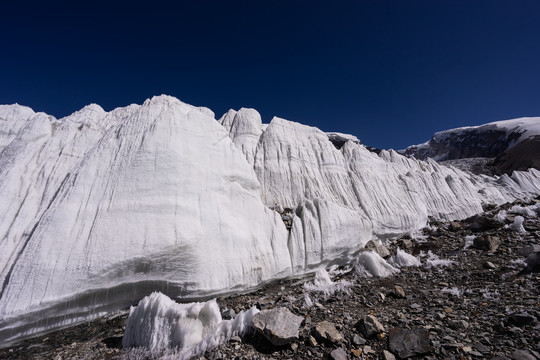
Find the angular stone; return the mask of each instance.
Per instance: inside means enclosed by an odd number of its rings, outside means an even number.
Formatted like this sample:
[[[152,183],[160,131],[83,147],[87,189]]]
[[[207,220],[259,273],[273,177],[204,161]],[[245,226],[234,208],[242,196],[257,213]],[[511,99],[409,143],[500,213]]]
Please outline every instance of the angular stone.
[[[503,226],[504,224],[492,218],[489,218],[483,215],[477,215],[472,219],[474,219],[469,228],[474,232],[480,232],[484,231],[497,229]]]
[[[362,354],[362,349],[351,349],[351,353],[356,357],[360,357]]]
[[[367,340],[357,334],[355,334],[352,340],[353,344],[358,345],[362,345],[366,344]]]
[[[234,317],[236,314],[234,310],[232,309],[224,309],[221,313],[221,315],[224,320],[228,320],[234,318]]]
[[[383,359],[386,360],[396,360],[395,356],[393,354],[386,350],[383,350]]]
[[[454,221],[449,223],[449,230],[452,231],[458,231],[462,229],[462,226],[460,222]]]
[[[333,324],[327,321],[322,321],[315,326],[314,331],[315,336],[320,339],[333,343],[337,343],[343,340],[341,333],[337,330]]]
[[[411,249],[413,247],[413,243],[412,240],[406,239],[402,239],[401,242],[401,246],[405,249]]]
[[[299,328],[303,318],[292,313],[286,308],[281,307],[269,310],[264,310],[254,316],[253,321],[254,326],[257,331],[265,336],[273,345],[278,346],[285,345],[297,339],[299,334]]]
[[[476,343],[475,345],[474,343],[474,348],[478,351],[482,353],[487,354],[490,352],[490,348],[489,347],[485,345],[480,343]]]
[[[521,327],[523,326],[532,325],[537,321],[535,317],[531,315],[527,314],[514,314],[508,317],[508,323],[517,326]]]
[[[484,235],[485,236],[475,238],[473,242],[473,247],[477,249],[484,250],[491,252],[495,251],[498,247],[500,243],[500,239],[496,236]]]
[[[389,335],[388,344],[390,350],[393,354],[397,354],[402,359],[417,355],[426,354],[431,352],[429,337],[429,331],[420,328],[410,329],[399,328],[397,327],[391,330]]]
[[[404,291],[402,287],[398,285],[395,285],[391,293],[392,295],[393,296],[397,298],[406,298],[405,292]]]
[[[496,267],[496,265],[495,265],[491,262],[488,261],[483,264],[484,268],[489,269],[495,269]]]
[[[516,350],[508,356],[514,360],[536,360],[536,357],[532,355],[528,352],[524,350]]]
[[[527,265],[526,266],[519,274],[538,273],[540,272],[540,253],[534,253],[526,258],[525,261]]]
[[[380,256],[383,258],[387,258],[391,256],[390,252],[385,246],[381,245],[378,242],[371,240],[365,245],[365,249],[374,251]]]
[[[518,251],[519,255],[526,257],[534,253],[536,253],[540,252],[540,245],[536,244],[531,244],[522,248]]]
[[[330,358],[334,360],[347,360],[347,355],[345,351],[341,348],[337,348],[330,353]]]
[[[380,333],[385,331],[383,326],[374,315],[367,315],[362,318],[357,322],[356,327],[365,337],[372,337]]]

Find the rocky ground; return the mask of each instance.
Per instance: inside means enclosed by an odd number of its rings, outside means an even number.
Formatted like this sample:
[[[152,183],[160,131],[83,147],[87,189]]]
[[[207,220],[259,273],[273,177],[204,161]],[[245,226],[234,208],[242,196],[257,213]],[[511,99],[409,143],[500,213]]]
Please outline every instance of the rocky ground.
[[[430,224],[422,233],[389,241],[386,246],[392,256],[400,248],[422,259],[422,266],[401,268],[401,272],[390,277],[378,278],[361,276],[354,270],[342,273],[339,269],[331,273],[335,282],[350,283],[341,290],[329,295],[312,291],[307,293],[314,304],[306,306],[304,283],[311,282],[310,278],[277,282],[255,292],[217,299],[225,318],[253,306],[269,311],[258,322],[291,317],[291,321],[271,331],[267,329],[266,336],[256,331],[242,338],[236,337],[200,357],[208,360],[223,359],[389,359],[409,357],[431,359],[540,359],[540,277],[538,261],[540,246],[540,219],[538,215],[512,213],[509,209],[515,204],[507,204],[498,208],[487,208],[484,214],[458,222]],[[0,349],[0,359],[145,359],[143,352],[121,350],[121,341],[127,317],[127,310],[115,315],[25,341],[12,347]],[[524,232],[512,224],[518,216],[524,216]],[[434,261],[435,257],[427,256],[428,251],[449,262]],[[538,198],[529,205],[540,202]]]

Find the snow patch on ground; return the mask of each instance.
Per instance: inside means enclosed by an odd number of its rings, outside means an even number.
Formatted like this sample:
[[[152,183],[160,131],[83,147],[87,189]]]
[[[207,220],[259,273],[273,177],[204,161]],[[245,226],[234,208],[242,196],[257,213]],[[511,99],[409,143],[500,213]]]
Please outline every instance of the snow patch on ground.
[[[525,233],[527,232],[523,226],[524,218],[521,216],[516,216],[513,223],[509,225],[506,225],[505,228],[507,228],[510,230],[521,233]]]
[[[463,291],[458,289],[457,287],[447,288],[449,287],[445,287],[440,291],[443,293],[448,293],[457,297],[460,297],[463,293]]]
[[[131,307],[123,340],[123,348],[138,347],[165,358],[186,359],[202,354],[209,349],[216,347],[236,335],[241,336],[251,330],[253,316],[260,311],[254,307],[247,311],[240,312],[233,320],[222,320],[218,305],[215,299],[207,302],[180,304],[175,302],[165,295],[159,292],[155,292],[141,300],[137,306]]]
[[[504,210],[500,210],[494,217],[494,219],[502,223],[505,223],[507,219],[507,211]]]
[[[536,203],[538,204],[521,207],[523,206],[516,205],[507,210],[510,213],[518,214],[529,217],[538,217],[540,214],[540,203]]]
[[[465,238],[465,242],[463,250],[465,250],[469,248],[473,245],[474,241],[474,239],[477,237],[473,235],[466,235]]]
[[[415,267],[421,266],[421,262],[420,259],[402,250],[398,247],[396,255],[392,256],[390,260],[389,259],[389,264],[397,268],[406,267],[417,266]]]
[[[492,292],[488,289],[487,288],[485,289],[481,289],[480,292],[484,298],[489,299],[495,299],[499,297],[500,295],[501,294],[497,291],[496,290]]]
[[[368,252],[363,252],[358,256],[356,260],[355,269],[358,275],[365,277],[387,277],[400,272],[400,270],[394,267],[388,263],[374,251],[370,251]]]
[[[449,266],[454,262],[451,260],[445,259],[441,259],[435,254],[430,251],[428,251],[425,266],[427,268],[429,268],[441,266]],[[424,254],[421,254],[421,258],[422,256]]]
[[[332,281],[328,272],[323,268],[322,268],[317,271],[313,283],[309,282],[304,284],[304,289],[309,292],[316,292],[321,293],[325,296],[330,296],[336,292],[343,291],[348,291],[348,287],[352,286],[352,283],[348,281],[342,280],[336,282]]]

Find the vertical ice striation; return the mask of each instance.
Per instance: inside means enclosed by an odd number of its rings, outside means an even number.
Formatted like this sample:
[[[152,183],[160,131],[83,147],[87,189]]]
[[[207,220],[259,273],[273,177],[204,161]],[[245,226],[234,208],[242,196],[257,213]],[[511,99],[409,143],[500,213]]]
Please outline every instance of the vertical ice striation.
[[[128,306],[156,290],[177,298],[191,298],[249,288],[270,280],[315,270],[322,264],[346,262],[375,235],[382,237],[423,227],[429,216],[444,219],[463,218],[482,211],[482,203],[499,203],[540,193],[540,172],[533,170],[495,177],[477,176],[437,164],[406,158],[391,150],[374,154],[356,141],[347,141],[338,150],[321,130],[275,117],[268,126],[263,126],[260,115],[253,109],[230,110],[217,122],[209,109],[194,107],[168,96],[158,96],[139,104],[106,112],[97,105],[90,105],[60,120],[18,105],[0,106],[0,281],[0,342],[5,343],[23,336],[86,320],[105,312]],[[286,213],[287,227],[281,218]]]

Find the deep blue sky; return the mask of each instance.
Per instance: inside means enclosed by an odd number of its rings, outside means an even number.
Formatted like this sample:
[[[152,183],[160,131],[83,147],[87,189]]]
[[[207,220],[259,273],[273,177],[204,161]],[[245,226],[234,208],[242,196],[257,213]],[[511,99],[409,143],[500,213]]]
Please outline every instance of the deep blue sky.
[[[100,2],[67,1],[63,4],[51,1],[13,1],[0,7],[0,104],[17,102],[59,117],[65,116],[92,102],[99,104],[107,110],[143,101],[152,95],[169,94],[191,104],[209,107],[219,116],[230,108],[256,107],[266,123],[275,115],[330,131],[338,131],[355,134],[367,145],[393,149],[426,141],[434,131],[522,116],[540,116],[540,1],[510,0],[416,1],[412,0],[332,1],[198,1]]]

